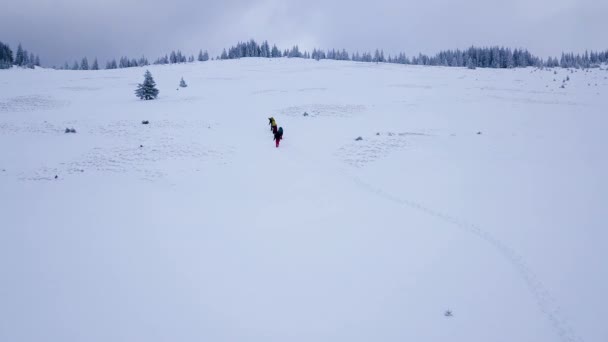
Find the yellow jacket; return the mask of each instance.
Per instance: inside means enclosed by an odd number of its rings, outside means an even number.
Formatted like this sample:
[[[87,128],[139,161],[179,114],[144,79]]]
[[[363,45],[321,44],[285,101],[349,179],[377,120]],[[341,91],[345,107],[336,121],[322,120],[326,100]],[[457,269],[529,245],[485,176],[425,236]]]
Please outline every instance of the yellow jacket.
[[[277,125],[276,121],[273,119],[271,121],[271,127],[276,127]]]

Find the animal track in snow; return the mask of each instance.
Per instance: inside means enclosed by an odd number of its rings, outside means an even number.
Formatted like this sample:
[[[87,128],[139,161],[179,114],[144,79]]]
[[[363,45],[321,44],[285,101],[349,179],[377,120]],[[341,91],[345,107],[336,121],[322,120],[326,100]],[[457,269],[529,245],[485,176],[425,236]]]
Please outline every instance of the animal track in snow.
[[[0,122],[0,134],[20,134],[24,133],[35,134],[56,134],[63,133],[66,126],[60,126],[46,122],[21,122],[17,123],[9,122]]]
[[[201,163],[215,162],[221,164],[226,164],[226,156],[233,152],[228,148],[216,149],[204,147],[198,144],[180,144],[174,143],[170,140],[165,140],[153,145],[131,146],[97,147],[71,161],[61,163],[54,167],[41,167],[28,174],[23,174],[18,179],[31,181],[52,180],[55,174],[79,174],[91,172],[112,173],[124,173],[133,172],[140,178],[146,180],[153,180],[167,176],[166,168],[182,161]]]
[[[103,89],[100,87],[95,87],[79,86],[65,86],[67,87],[62,87],[59,89],[74,91],[95,91]]]
[[[310,104],[308,105],[294,106],[285,108],[279,111],[282,115],[291,116],[301,116],[304,112],[308,113],[310,117],[350,117],[358,113],[365,111],[367,107],[363,105],[359,105],[315,104]]]
[[[429,85],[415,84],[391,84],[387,87],[396,88],[416,89],[433,89],[433,86]]]
[[[312,92],[321,91],[325,91],[328,89],[326,88],[318,87],[316,88],[301,88],[297,90],[300,92]]]
[[[209,123],[201,120],[187,121],[168,120],[168,119],[149,120],[149,125],[143,126],[140,121],[133,119],[135,120],[119,120],[100,125],[96,125],[88,127],[88,133],[96,135],[99,135],[115,137],[125,137],[129,138],[134,137],[146,139],[156,139],[156,136],[150,135],[150,130],[163,130],[167,131],[176,130],[187,130],[199,132],[203,129],[207,129],[212,125]]]
[[[38,95],[31,95],[27,96],[20,96],[9,98],[4,100],[0,100],[0,112],[25,112],[43,110],[48,110],[67,106],[70,102],[56,100],[51,97]]]
[[[370,163],[387,156],[394,151],[401,149],[407,146],[409,142],[408,138],[413,137],[428,136],[428,134],[411,132],[393,133],[389,132],[363,139],[358,141],[354,141],[339,149],[336,153],[337,157],[350,165],[358,168],[363,167]]]
[[[365,182],[356,177],[352,177],[356,184],[374,194],[392,202],[413,208],[452,225],[463,231],[470,233],[476,236],[492,246],[499,253],[514,267],[528,287],[529,290],[534,297],[541,311],[552,325],[562,341],[567,342],[578,342],[582,340],[575,332],[561,312],[559,305],[535,273],[529,267],[524,258],[508,245],[477,225],[436,210],[426,206],[422,203],[411,200],[400,198],[388,193]]]
[[[262,90],[259,90],[251,92],[252,95],[257,95],[270,94],[283,93],[287,93],[287,90],[271,89],[266,89]]]
[[[198,120],[178,121],[163,119],[150,120],[150,125],[143,125],[138,120],[119,120],[106,123],[69,121],[70,125],[77,126],[82,135],[99,135],[103,137],[99,145],[79,155],[73,155],[50,165],[45,165],[35,170],[22,173],[19,180],[52,180],[55,174],[79,174],[92,172],[111,173],[133,173],[138,177],[148,180],[158,179],[168,175],[167,170],[174,170],[175,166],[186,166],[186,169],[198,168],[202,164],[214,163],[221,164],[228,164],[228,156],[234,152],[230,146],[207,145],[199,140],[202,131],[206,131],[212,126],[207,122]],[[46,125],[37,124],[33,126],[24,125],[20,126],[5,124],[0,124],[0,133],[4,130],[63,134],[64,127],[44,123]]]
[[[516,97],[493,95],[486,95],[487,98],[491,98],[509,102],[510,103],[534,104],[547,105],[556,105],[579,106],[584,106],[584,104],[577,102],[573,101],[551,100],[547,100],[531,98],[523,97]]]

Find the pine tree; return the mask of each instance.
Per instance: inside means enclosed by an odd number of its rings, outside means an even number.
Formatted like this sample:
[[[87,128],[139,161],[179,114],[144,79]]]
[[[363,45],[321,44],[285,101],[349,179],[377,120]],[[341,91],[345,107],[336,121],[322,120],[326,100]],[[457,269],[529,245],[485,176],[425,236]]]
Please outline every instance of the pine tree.
[[[296,44],[292,49],[285,54],[288,58],[298,58],[302,57],[302,53],[299,50],[299,48]]]
[[[23,58],[21,66],[27,67],[29,63],[29,54],[27,50],[23,49]]]
[[[72,70],[78,70],[80,69],[79,65],[77,61],[75,61],[72,67]]]
[[[374,55],[373,61],[376,63],[379,63],[380,61],[380,53],[378,49],[376,49]]]
[[[41,65],[40,59],[38,55],[36,55],[35,60],[35,65],[40,67]]]
[[[264,43],[260,46],[261,52],[260,56],[266,58],[271,57],[271,50],[268,41],[264,41]]]
[[[139,59],[138,64],[138,66],[145,66],[149,65],[149,62],[145,56],[143,56]]]
[[[476,67],[474,63],[472,58],[470,56],[467,61],[467,64],[466,65],[468,69],[476,69]]]
[[[95,58],[93,63],[91,67],[91,70],[99,70],[98,62],[97,58]]]
[[[130,62],[128,58],[126,57],[121,57],[119,61],[119,63],[118,67],[121,68],[126,68],[130,67]]]
[[[513,54],[512,53],[510,49],[506,49],[506,53],[505,51],[506,57],[506,68],[513,68],[514,66]]]
[[[187,87],[187,85],[182,76],[179,86],[183,88]]]
[[[0,69],[6,69],[11,68],[12,65],[14,61],[13,58],[13,53],[9,46],[0,42]]]
[[[156,84],[150,72],[147,69],[144,75],[144,83],[139,84],[135,92],[136,96],[143,100],[149,100],[156,99],[159,93],[158,89],[156,89]]]
[[[271,57],[275,58],[278,57],[282,57],[281,52],[277,47],[276,45],[273,45],[271,52]]]
[[[199,52],[197,60],[199,61],[203,61],[203,54],[202,50],[203,49],[199,50]]]
[[[27,65],[28,67],[33,69],[35,65],[35,57],[33,53],[30,53],[29,56],[28,61],[28,65]]]
[[[89,66],[87,57],[84,57],[81,62],[80,67],[81,70],[89,70]]]
[[[15,57],[15,64],[19,66],[23,66],[24,62],[24,52],[21,43],[19,43]]]

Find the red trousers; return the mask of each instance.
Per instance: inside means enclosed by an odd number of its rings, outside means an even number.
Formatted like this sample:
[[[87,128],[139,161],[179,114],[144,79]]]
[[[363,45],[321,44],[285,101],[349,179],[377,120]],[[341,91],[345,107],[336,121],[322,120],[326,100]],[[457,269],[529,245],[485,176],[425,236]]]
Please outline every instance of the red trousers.
[[[282,139],[275,139],[276,143],[276,146],[278,149],[280,141]]]

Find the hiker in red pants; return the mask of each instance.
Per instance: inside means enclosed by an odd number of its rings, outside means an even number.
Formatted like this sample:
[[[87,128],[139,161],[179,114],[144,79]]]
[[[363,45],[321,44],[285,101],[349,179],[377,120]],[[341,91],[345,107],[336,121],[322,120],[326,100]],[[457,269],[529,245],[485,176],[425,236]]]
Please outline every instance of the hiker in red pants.
[[[283,132],[283,128],[281,127],[279,127],[277,132],[274,135],[274,139],[276,143],[276,146],[278,149],[279,145],[281,139],[282,141]]]

